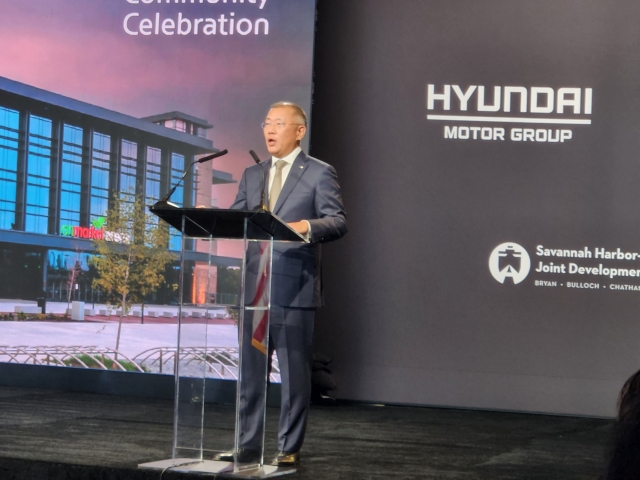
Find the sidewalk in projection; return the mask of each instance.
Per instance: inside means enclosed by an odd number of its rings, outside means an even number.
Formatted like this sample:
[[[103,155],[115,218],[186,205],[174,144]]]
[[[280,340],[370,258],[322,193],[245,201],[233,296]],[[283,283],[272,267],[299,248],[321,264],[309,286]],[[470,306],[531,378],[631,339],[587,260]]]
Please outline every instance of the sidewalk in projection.
[[[16,362],[16,358],[10,355],[15,352],[15,347],[48,349],[59,346],[65,353],[71,351],[69,347],[78,347],[74,350],[76,355],[81,355],[86,351],[88,355],[93,355],[98,350],[115,351],[119,321],[115,314],[109,318],[96,316],[87,317],[85,321],[0,321],[0,362]],[[141,324],[142,318],[128,315],[123,322],[118,353],[130,359],[140,359],[146,356],[145,352],[158,352],[163,349],[175,349],[177,338],[177,318],[156,318],[149,315],[153,311],[177,313],[178,306],[157,305],[146,305],[145,310],[145,323]],[[238,345],[238,336],[236,324],[230,318],[188,318],[183,321],[181,337],[182,347],[202,348],[204,344],[204,331],[205,325],[207,330],[207,350],[223,351],[235,358]],[[0,313],[14,312],[16,306],[34,306],[35,302],[15,300],[0,300]],[[63,315],[67,307],[67,302],[47,302],[47,314]],[[166,365],[162,372],[157,367],[158,363],[149,361],[142,364],[152,373],[173,373],[172,362]],[[214,378],[233,378],[233,368],[222,373],[209,369],[206,376]],[[200,375],[203,370],[189,360],[189,367],[182,373]],[[225,310],[221,308],[208,311],[217,317],[226,316]],[[19,357],[17,363],[34,363],[27,357]],[[95,304],[95,310],[105,309],[107,306]],[[272,380],[278,381],[280,379],[272,375]],[[185,308],[190,312],[197,309]],[[93,308],[93,303],[85,306]],[[156,360],[158,355],[154,353]]]

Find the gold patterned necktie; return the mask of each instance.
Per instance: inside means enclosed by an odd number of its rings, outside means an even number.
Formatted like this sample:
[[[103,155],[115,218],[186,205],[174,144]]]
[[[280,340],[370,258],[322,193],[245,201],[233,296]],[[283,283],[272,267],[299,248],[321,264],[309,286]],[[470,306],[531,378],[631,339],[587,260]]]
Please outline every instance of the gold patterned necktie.
[[[287,162],[283,160],[279,160],[275,163],[276,171],[271,187],[269,197],[269,210],[273,212],[277,202],[280,193],[282,188],[282,169],[286,166]]]

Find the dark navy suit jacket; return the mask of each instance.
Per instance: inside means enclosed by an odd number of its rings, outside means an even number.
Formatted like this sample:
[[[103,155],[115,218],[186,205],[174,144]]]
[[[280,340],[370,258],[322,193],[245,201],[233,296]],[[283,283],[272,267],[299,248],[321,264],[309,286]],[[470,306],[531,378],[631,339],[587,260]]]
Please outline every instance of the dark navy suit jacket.
[[[279,306],[299,308],[310,308],[322,306],[320,261],[321,257],[320,243],[336,240],[347,233],[346,218],[336,172],[332,166],[301,152],[294,161],[282,189],[273,213],[285,222],[308,220],[311,227],[311,243],[305,244],[278,242],[274,243],[272,289],[271,302]],[[268,174],[271,164],[271,159],[263,164],[252,166],[246,169],[240,182],[237,197],[230,209],[253,210],[259,208],[264,174],[266,169],[265,199],[268,199]]]

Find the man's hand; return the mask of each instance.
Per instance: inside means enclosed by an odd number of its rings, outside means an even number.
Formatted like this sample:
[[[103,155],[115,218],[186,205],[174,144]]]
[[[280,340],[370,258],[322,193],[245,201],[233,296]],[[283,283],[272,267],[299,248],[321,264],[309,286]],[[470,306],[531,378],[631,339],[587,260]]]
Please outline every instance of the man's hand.
[[[298,233],[302,235],[306,235],[309,231],[309,224],[308,222],[303,220],[303,221],[294,222],[288,223],[288,226],[294,230]]]

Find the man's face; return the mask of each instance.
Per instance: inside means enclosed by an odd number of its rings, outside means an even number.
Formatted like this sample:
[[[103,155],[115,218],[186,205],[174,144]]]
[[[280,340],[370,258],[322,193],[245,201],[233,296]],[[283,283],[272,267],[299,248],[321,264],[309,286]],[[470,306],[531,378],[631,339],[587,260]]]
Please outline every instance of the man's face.
[[[295,110],[288,107],[276,107],[269,111],[265,120],[264,134],[268,151],[273,156],[279,158],[285,157],[293,151],[299,144],[306,132],[306,126],[300,125],[301,121],[295,114]]]

